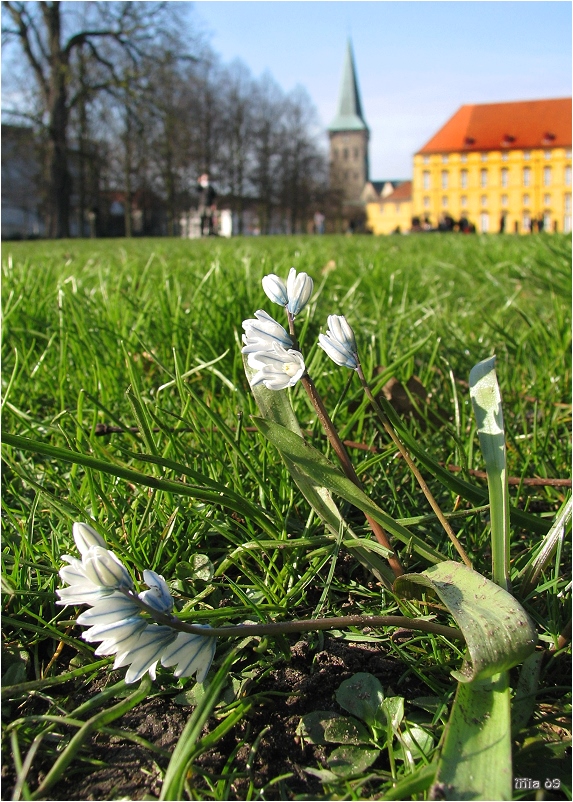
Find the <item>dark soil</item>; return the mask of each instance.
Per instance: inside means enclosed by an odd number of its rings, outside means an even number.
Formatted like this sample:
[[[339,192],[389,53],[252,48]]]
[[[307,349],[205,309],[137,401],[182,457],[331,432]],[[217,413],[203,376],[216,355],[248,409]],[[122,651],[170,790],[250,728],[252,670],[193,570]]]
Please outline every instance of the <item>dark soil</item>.
[[[280,775],[290,775],[269,793],[268,799],[303,797],[318,800],[323,793],[320,781],[304,771],[305,767],[321,768],[330,749],[301,743],[295,732],[301,716],[316,710],[332,710],[342,712],[333,697],[342,681],[361,671],[375,674],[386,690],[411,698],[429,693],[427,686],[408,672],[404,664],[383,652],[380,646],[352,644],[326,636],[322,651],[312,651],[306,641],[300,641],[291,647],[291,660],[279,663],[269,674],[249,687],[249,693],[258,695],[257,701],[246,716],[210,751],[198,758],[192,780],[198,791],[209,788],[204,775],[216,781],[223,772],[236,776],[227,791],[229,800],[245,800],[251,780],[258,789]],[[119,736],[96,733],[82,753],[84,760],[77,760],[45,798],[49,800],[106,800],[124,798],[135,800],[158,798],[161,786],[161,770],[165,768],[192,709],[175,704],[171,695],[151,698],[112,724],[114,728],[135,732],[162,751],[154,752]],[[53,763],[53,757],[43,765],[40,754],[35,760],[36,770],[31,772],[29,778],[33,790]],[[3,773],[3,800],[12,798],[13,778]],[[87,692],[87,699],[100,689],[94,682]],[[224,766],[235,748],[237,752],[230,768]],[[206,733],[218,723],[213,717],[204,729]],[[383,754],[373,768],[386,768]],[[258,736],[259,740],[255,755],[250,754]]]

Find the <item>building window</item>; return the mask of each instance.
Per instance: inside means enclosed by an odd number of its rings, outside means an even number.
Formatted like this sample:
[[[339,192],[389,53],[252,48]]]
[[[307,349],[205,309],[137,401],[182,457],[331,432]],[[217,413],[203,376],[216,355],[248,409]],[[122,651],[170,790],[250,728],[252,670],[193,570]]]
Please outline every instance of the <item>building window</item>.
[[[424,164],[428,164],[429,162],[429,156],[424,154],[423,161]]]
[[[430,204],[430,199],[428,196],[424,196],[423,201],[424,208],[429,208]]]
[[[443,208],[447,208],[448,206],[448,198],[447,196],[443,196],[442,199],[442,206]]]
[[[509,183],[509,172],[508,168],[502,168],[501,173],[501,186],[504,187],[508,187]]]
[[[546,210],[543,215],[543,230],[546,231],[550,231],[551,229],[551,214],[550,212]]]
[[[344,148],[343,152],[343,156],[344,160],[348,160],[349,152],[348,148]]]
[[[487,205],[487,200],[488,200],[486,195],[482,195],[480,199],[480,203],[482,207],[488,206]]]
[[[466,163],[467,161],[467,155],[466,153],[462,153],[461,156],[461,161],[462,163]]]
[[[441,173],[441,183],[442,189],[447,189],[448,187],[448,183],[449,175],[447,170],[443,170]]]
[[[487,233],[489,230],[489,214],[486,212],[482,212],[480,215],[480,229],[482,233]]]
[[[430,173],[429,171],[424,171],[423,174],[423,188],[426,190],[430,189],[431,186]]]
[[[543,182],[544,186],[550,186],[551,184],[551,167],[547,166],[543,168]]]
[[[531,232],[531,219],[529,211],[523,211],[522,218],[522,230],[525,232]]]
[[[507,161],[508,159],[508,154],[507,152],[503,152],[501,156],[502,161]]]
[[[572,153],[571,149],[567,149],[566,152],[566,157],[571,159]]]
[[[508,205],[508,198],[507,194],[503,194],[501,197],[501,204],[504,208],[505,207]]]
[[[523,195],[523,205],[525,206],[529,206],[530,202],[530,195],[527,193]]]
[[[523,186],[528,188],[531,184],[531,168],[527,167],[523,168]]]
[[[486,168],[480,170],[480,185],[482,188],[487,186],[488,184],[488,172]]]
[[[359,157],[359,150],[356,146],[354,149],[354,158],[356,161]]]
[[[566,186],[571,186],[571,166],[569,165],[565,167],[564,178],[564,182]]]
[[[460,184],[462,188],[467,188],[468,184],[468,172],[466,169],[462,169],[460,173]]]
[[[448,154],[443,154],[441,160],[443,164],[448,163]]]
[[[348,180],[349,176],[349,172],[350,171],[346,170],[344,172],[344,180]]]
[[[567,213],[571,213],[572,206],[571,203],[571,195],[570,193],[566,193],[564,197],[564,202],[565,212]]]
[[[359,179],[359,175],[356,171],[353,175],[354,179],[357,180]]]
[[[460,200],[462,208],[463,207],[467,207],[467,196],[463,195],[462,195]]]
[[[530,158],[530,152],[528,151],[524,151],[523,154],[523,159],[525,160],[529,160]]]
[[[550,206],[551,204],[551,196],[550,194],[546,194],[545,193],[543,202],[545,206]]]
[[[481,161],[483,162],[487,161],[488,158],[488,154],[484,152],[482,152],[481,155]]]
[[[546,150],[544,153],[544,157],[546,160],[550,160],[552,155],[551,151],[550,150]]]

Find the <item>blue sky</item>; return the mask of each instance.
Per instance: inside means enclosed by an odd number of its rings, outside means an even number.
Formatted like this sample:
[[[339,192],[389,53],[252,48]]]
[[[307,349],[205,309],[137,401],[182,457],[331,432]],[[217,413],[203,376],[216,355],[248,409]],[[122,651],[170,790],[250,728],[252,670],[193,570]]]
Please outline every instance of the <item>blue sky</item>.
[[[572,8],[570,2],[413,2],[306,0],[269,2],[265,0],[200,0],[193,4],[189,19],[208,33],[211,45],[226,63],[240,57],[257,77],[267,69],[286,92],[301,83],[316,105],[324,130],[335,115],[347,37],[352,38],[365,117],[371,130],[370,151],[371,179],[411,177],[412,156],[462,104],[571,96],[571,40]]]

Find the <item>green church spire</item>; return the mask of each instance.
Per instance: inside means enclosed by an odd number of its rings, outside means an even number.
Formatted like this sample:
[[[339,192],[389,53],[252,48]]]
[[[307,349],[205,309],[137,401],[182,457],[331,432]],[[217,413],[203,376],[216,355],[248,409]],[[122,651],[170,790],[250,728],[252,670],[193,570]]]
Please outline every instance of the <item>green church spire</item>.
[[[363,116],[351,43],[349,39],[347,49],[339,96],[338,113],[328,128],[329,132],[362,130],[369,131]]]

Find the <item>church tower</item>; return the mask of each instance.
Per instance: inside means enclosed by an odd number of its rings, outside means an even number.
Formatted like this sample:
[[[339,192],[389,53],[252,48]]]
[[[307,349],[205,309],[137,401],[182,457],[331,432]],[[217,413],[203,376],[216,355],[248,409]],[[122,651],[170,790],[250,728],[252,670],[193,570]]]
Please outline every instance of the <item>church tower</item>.
[[[351,43],[349,39],[340,89],[337,115],[328,128],[330,143],[330,186],[343,189],[346,203],[360,203],[361,194],[369,177],[369,165],[368,152],[369,130],[363,116]]]

